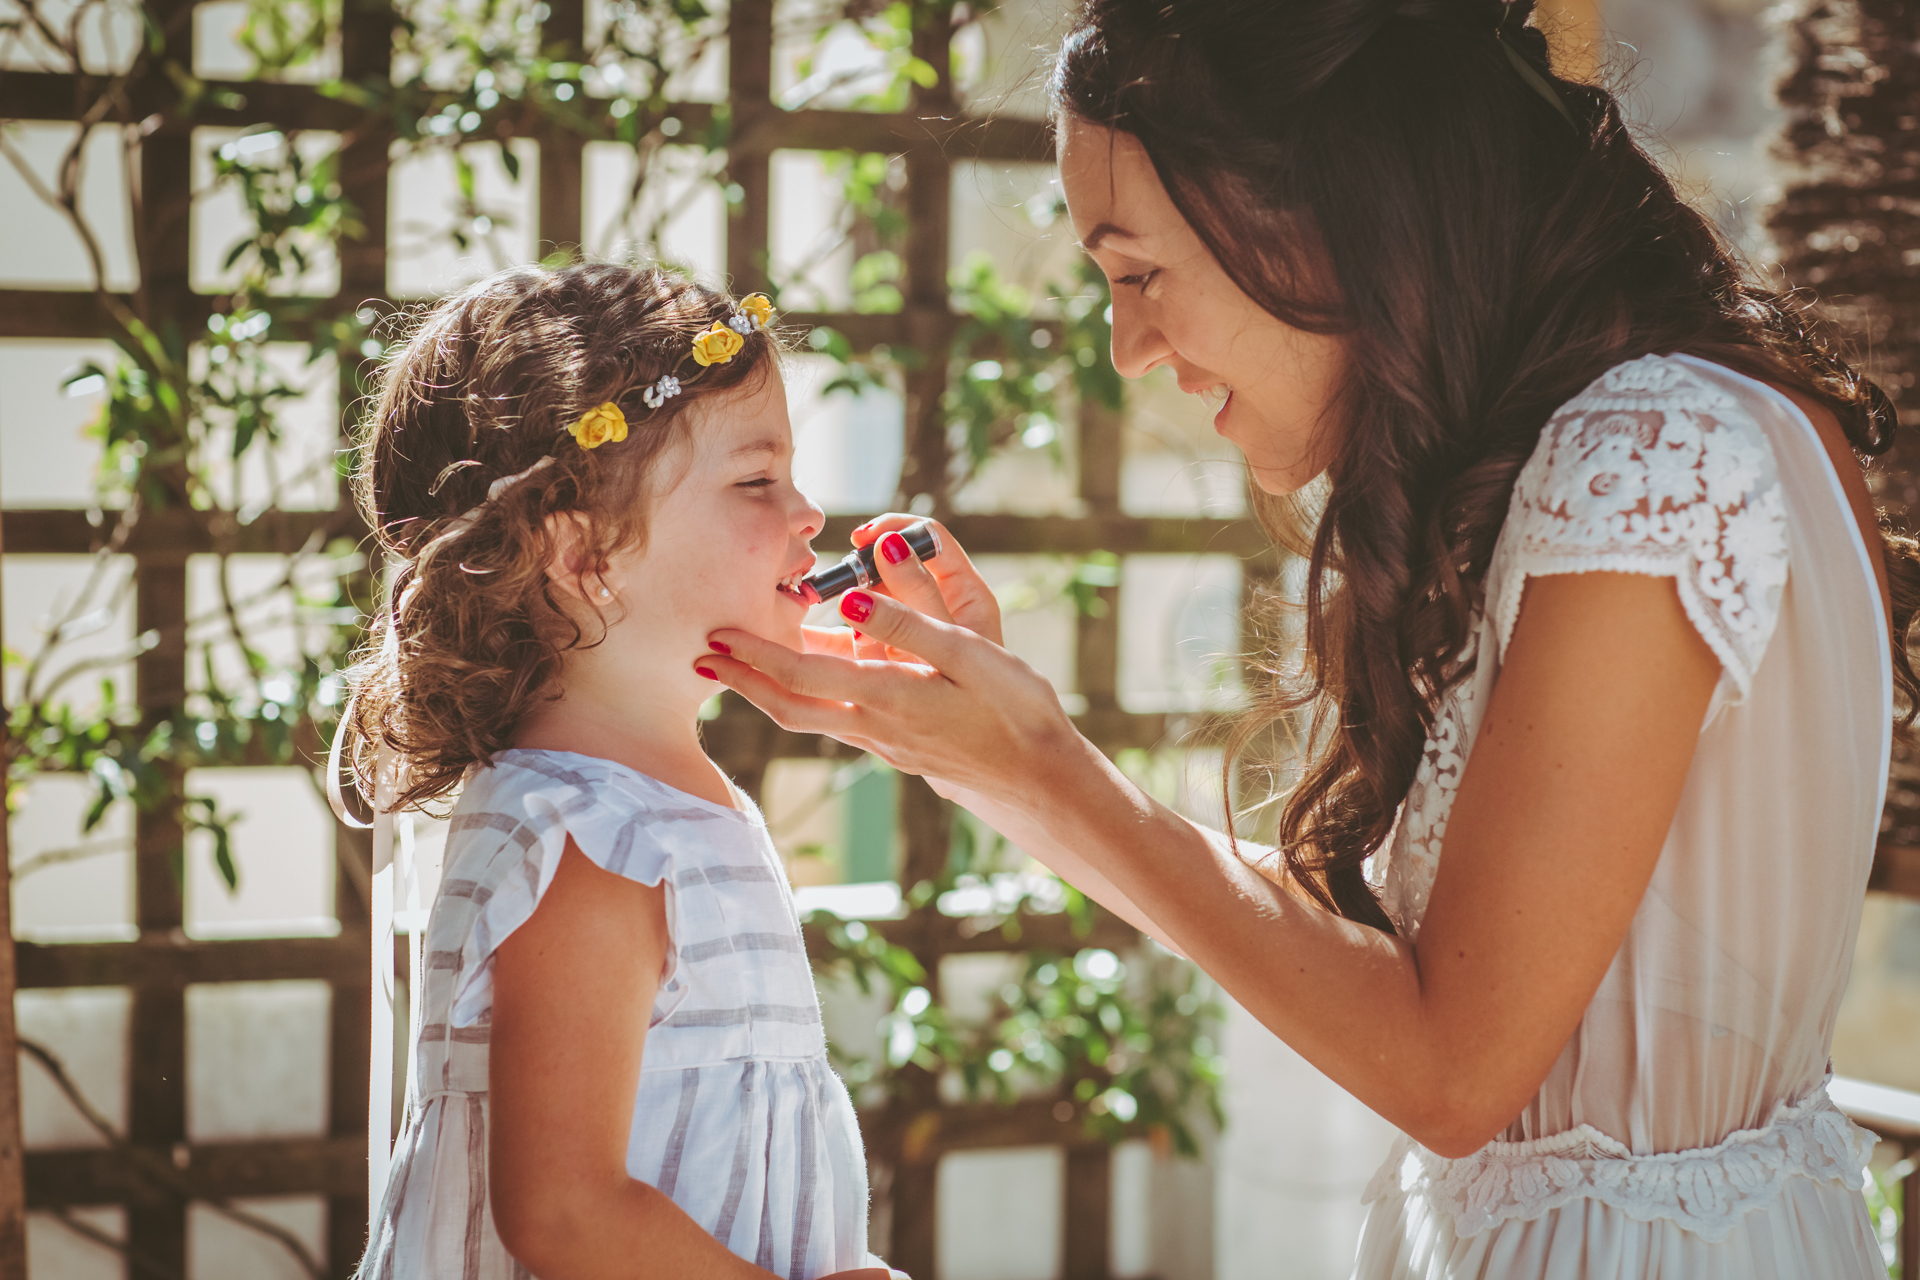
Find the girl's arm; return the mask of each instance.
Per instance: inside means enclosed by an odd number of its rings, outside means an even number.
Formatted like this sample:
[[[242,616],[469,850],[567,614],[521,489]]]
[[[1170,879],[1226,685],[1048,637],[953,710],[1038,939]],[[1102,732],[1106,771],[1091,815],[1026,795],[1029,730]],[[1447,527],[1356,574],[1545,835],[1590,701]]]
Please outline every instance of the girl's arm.
[[[627,1175],[626,1156],[646,1029],[669,945],[663,886],[646,886],[598,868],[569,840],[553,882],[528,921],[496,950],[490,1066],[489,1194],[496,1228],[509,1253],[544,1280],[638,1280],[654,1277],[770,1278],[772,1274],[739,1258],[657,1189]],[[886,1271],[866,1270],[841,1275],[885,1280]]]
[[[737,659],[714,664],[719,675],[787,727],[873,741],[898,768],[938,775],[1013,809],[1087,863],[1264,1024],[1378,1112],[1440,1155],[1468,1155],[1505,1128],[1536,1092],[1604,977],[1650,880],[1675,813],[1720,666],[1687,620],[1672,582],[1638,575],[1593,573],[1532,581],[1448,821],[1445,854],[1416,945],[1334,916],[1271,883],[1207,835],[1145,796],[1072,728],[1047,682],[1000,647],[882,598],[861,630],[934,665],[918,668],[799,655],[737,632],[720,633]]]

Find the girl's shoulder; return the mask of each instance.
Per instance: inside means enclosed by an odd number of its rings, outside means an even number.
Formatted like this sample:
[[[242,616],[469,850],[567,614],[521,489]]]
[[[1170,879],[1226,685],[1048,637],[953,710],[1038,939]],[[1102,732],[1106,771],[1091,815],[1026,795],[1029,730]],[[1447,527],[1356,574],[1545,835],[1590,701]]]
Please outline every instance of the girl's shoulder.
[[[530,918],[551,884],[569,839],[596,867],[647,886],[669,886],[669,928],[674,938],[666,982],[678,974],[678,954],[697,923],[686,890],[750,879],[774,883],[780,871],[760,815],[713,804],[615,762],[564,752],[512,749],[470,774],[450,819],[443,873],[428,931],[428,949],[456,971],[450,999],[452,1025],[467,1026],[483,1020],[491,1006],[491,957],[501,942]]]
[[[602,868],[649,884],[682,867],[765,832],[757,811],[732,809],[701,799],[617,762],[578,754],[545,750],[509,749],[472,772],[450,817],[447,858],[448,874],[456,868],[518,862],[538,847],[563,845],[569,835],[585,854]]]

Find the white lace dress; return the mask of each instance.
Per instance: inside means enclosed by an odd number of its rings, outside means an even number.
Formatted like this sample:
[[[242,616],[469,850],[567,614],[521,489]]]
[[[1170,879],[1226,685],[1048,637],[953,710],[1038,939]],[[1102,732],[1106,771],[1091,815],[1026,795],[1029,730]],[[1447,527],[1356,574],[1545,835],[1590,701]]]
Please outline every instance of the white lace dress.
[[[1872,1139],[1836,1111],[1824,1092],[1832,1027],[1849,968],[1888,775],[1892,683],[1883,607],[1867,550],[1826,451],[1805,415],[1771,388],[1709,362],[1674,355],[1616,366],[1553,417],[1518,481],[1490,569],[1477,672],[1443,706],[1393,841],[1374,869],[1386,908],[1405,937],[1416,938],[1439,862],[1449,811],[1530,577],[1609,570],[1672,577],[1688,616],[1723,665],[1676,816],[1645,897],[1600,989],[1536,1096],[1501,1139],[1468,1158],[1445,1160],[1404,1138],[1371,1184],[1355,1275],[1361,1279],[1865,1280],[1885,1275],[1859,1190]]]

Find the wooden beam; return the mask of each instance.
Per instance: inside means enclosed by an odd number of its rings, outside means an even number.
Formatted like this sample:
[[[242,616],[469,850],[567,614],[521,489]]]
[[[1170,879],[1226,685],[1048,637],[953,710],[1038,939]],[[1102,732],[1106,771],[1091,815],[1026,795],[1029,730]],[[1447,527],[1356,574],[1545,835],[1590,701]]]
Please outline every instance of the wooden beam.
[[[580,133],[551,124],[539,132],[536,257],[543,258],[552,252],[579,249],[584,243],[583,212],[583,165],[586,140]],[[565,61],[584,61],[584,0],[549,0],[547,16],[542,27],[542,44],[549,57]]]
[[[1022,913],[1010,918],[1018,934],[1010,938],[997,924],[985,926],[968,917],[951,917],[924,911],[900,919],[871,919],[863,921],[867,928],[893,944],[930,955],[1030,952],[1041,951],[1070,955],[1090,946],[1119,951],[1139,944],[1141,934],[1134,927],[1103,909],[1095,906],[1091,924],[1084,936],[1075,932],[1070,918],[1063,913]],[[832,954],[821,930],[809,925],[804,930],[809,958],[818,961]]]
[[[1877,849],[1868,883],[1868,889],[1912,898],[1920,898],[1920,847],[1882,843]]]
[[[1112,1149],[1106,1145],[1083,1144],[1067,1148],[1062,1203],[1063,1280],[1108,1280],[1110,1269],[1112,1189]]]
[[[1053,162],[1050,122],[1011,116],[963,116],[953,111],[890,114],[847,110],[782,111],[776,108],[734,121],[733,144],[752,150],[788,149],[900,153],[915,149],[941,152],[952,158],[1042,164]],[[310,85],[252,81],[211,80],[191,122],[194,127],[242,128],[265,125],[294,130],[348,131],[364,125],[367,113]],[[71,124],[78,104],[90,104],[102,81],[95,78],[10,69],[0,75],[0,120]],[[124,124],[167,113],[178,105],[178,91],[146,82],[131,87]],[[686,137],[702,137],[712,124],[713,104],[701,102],[669,103],[664,114],[680,121]],[[616,121],[610,114],[590,121],[597,131],[608,138],[616,136]],[[491,114],[517,114],[517,104],[506,104]]]
[[[207,94],[193,114],[192,126],[238,128],[269,124],[285,129],[346,131],[365,120],[365,112],[342,100],[325,96],[315,86],[258,81],[205,81]],[[106,78],[9,69],[0,74],[0,120],[71,124],[78,112],[92,105]],[[164,116],[176,110],[181,96],[171,81],[154,77],[129,85],[127,93],[128,110],[108,120],[114,123],[135,123],[156,115]]]
[[[368,942],[364,935],[346,931],[334,938],[272,938],[212,941],[187,939],[162,931],[131,942],[54,944],[17,943],[19,984],[22,989],[115,986],[179,989],[193,983],[311,979],[343,983],[365,975]]]
[[[111,330],[95,294],[79,289],[0,289],[0,338],[87,340],[106,337]],[[299,311],[317,315],[342,314],[371,301],[384,312],[398,305],[385,298],[384,248],[371,243],[375,231],[370,224],[367,237],[341,245],[343,273],[351,278],[333,298],[299,297],[284,299]],[[903,347],[908,326],[901,313],[855,313],[787,311],[780,315],[779,328],[805,348],[804,337],[816,327],[830,327],[845,336],[856,353],[867,353],[880,346]],[[384,207],[386,186],[369,178],[364,171],[371,146],[351,150],[341,163],[348,174],[359,174],[362,181],[350,189],[357,207]],[[196,294],[182,302],[178,318],[187,331],[198,332],[212,313],[215,296]],[[270,336],[275,340],[306,341],[312,326],[295,314],[285,318]],[[1061,327],[1056,321],[1035,322],[1058,338]],[[123,305],[130,303],[127,294],[112,295]],[[376,173],[387,173],[383,164]]]
[[[178,316],[192,295],[192,133],[164,127],[140,138],[132,235],[141,270],[137,312],[153,324]],[[143,981],[132,988],[131,1054],[127,1084],[127,1138],[139,1146],[169,1150],[186,1140],[186,989],[183,984]],[[186,701],[186,553],[177,547],[152,547],[134,558],[134,632],[156,632],[160,640],[134,659],[134,694],[144,725],[166,722]],[[134,811],[134,923],[144,937],[178,936],[187,918],[179,870],[186,834],[178,816],[166,810]],[[166,1267],[186,1271],[186,1200],[127,1206],[127,1248]],[[165,42],[165,57],[183,67],[194,66],[193,0],[146,0],[143,13]],[[141,91],[159,95],[172,87],[156,58]],[[184,785],[184,768],[174,760],[156,760],[176,795]],[[161,481],[182,501],[179,476],[161,469]]]
[[[248,524],[240,524],[231,513],[193,511],[180,506],[143,512],[121,549],[134,556],[169,554],[179,557],[216,552],[243,554],[291,554],[303,548],[316,532],[327,538],[363,536],[365,528],[351,508],[320,511],[281,510],[265,512]],[[8,554],[88,554],[109,544],[125,515],[122,511],[91,512],[68,509],[9,509],[0,514],[0,526]]]
[[[27,1280],[24,1149],[21,1126],[18,1038],[16,1020],[17,967],[12,931],[10,825],[3,816],[11,812],[7,792],[9,770],[0,767],[0,1280]],[[13,760],[4,706],[0,706],[0,762]]]
[[[131,1153],[109,1149],[37,1151],[26,1154],[28,1208],[116,1204],[160,1210],[179,1202],[175,1194],[141,1172],[141,1166],[155,1162],[169,1169],[193,1199],[305,1194],[364,1197],[366,1153],[364,1139],[335,1137],[153,1147]]]
[[[955,514],[945,521],[951,533],[974,554],[1083,554],[1101,549],[1119,554],[1223,554],[1271,566],[1278,556],[1264,532],[1251,520],[1192,517],[1136,517],[1118,514],[1091,517]],[[170,508],[143,514],[123,546],[128,554],[169,553],[181,556],[220,552],[293,555],[317,532],[329,538],[365,536],[357,513],[348,507],[327,511],[271,511],[242,526],[230,514]],[[124,513],[115,511],[93,513],[69,509],[10,509],[0,513],[0,534],[8,554],[88,554],[109,543]],[[822,550],[848,546],[850,531],[868,517],[853,515],[830,517],[816,543]]]
[[[889,1142],[901,1141],[901,1133],[905,1134],[903,1158],[930,1165],[947,1152],[1050,1144],[1070,1148],[1093,1145],[1106,1146],[1103,1138],[1091,1137],[1084,1131],[1082,1110],[1055,1097],[1042,1096],[1004,1105],[992,1102],[949,1104],[919,1110],[907,1109],[894,1113],[875,1110],[860,1113],[861,1132],[870,1150]],[[1145,1136],[1144,1124],[1135,1136]]]

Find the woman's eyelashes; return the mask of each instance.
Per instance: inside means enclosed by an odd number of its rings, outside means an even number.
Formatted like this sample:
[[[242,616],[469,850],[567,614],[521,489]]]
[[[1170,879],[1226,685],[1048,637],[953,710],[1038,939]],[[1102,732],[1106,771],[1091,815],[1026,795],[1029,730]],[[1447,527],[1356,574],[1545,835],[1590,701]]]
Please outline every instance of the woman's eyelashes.
[[[1133,287],[1143,292],[1149,283],[1161,272],[1156,268],[1147,271],[1113,278],[1112,283],[1118,286],[1128,286]]]
[[[738,482],[735,487],[754,490],[762,490],[778,483],[775,478],[768,476],[759,476]]]

